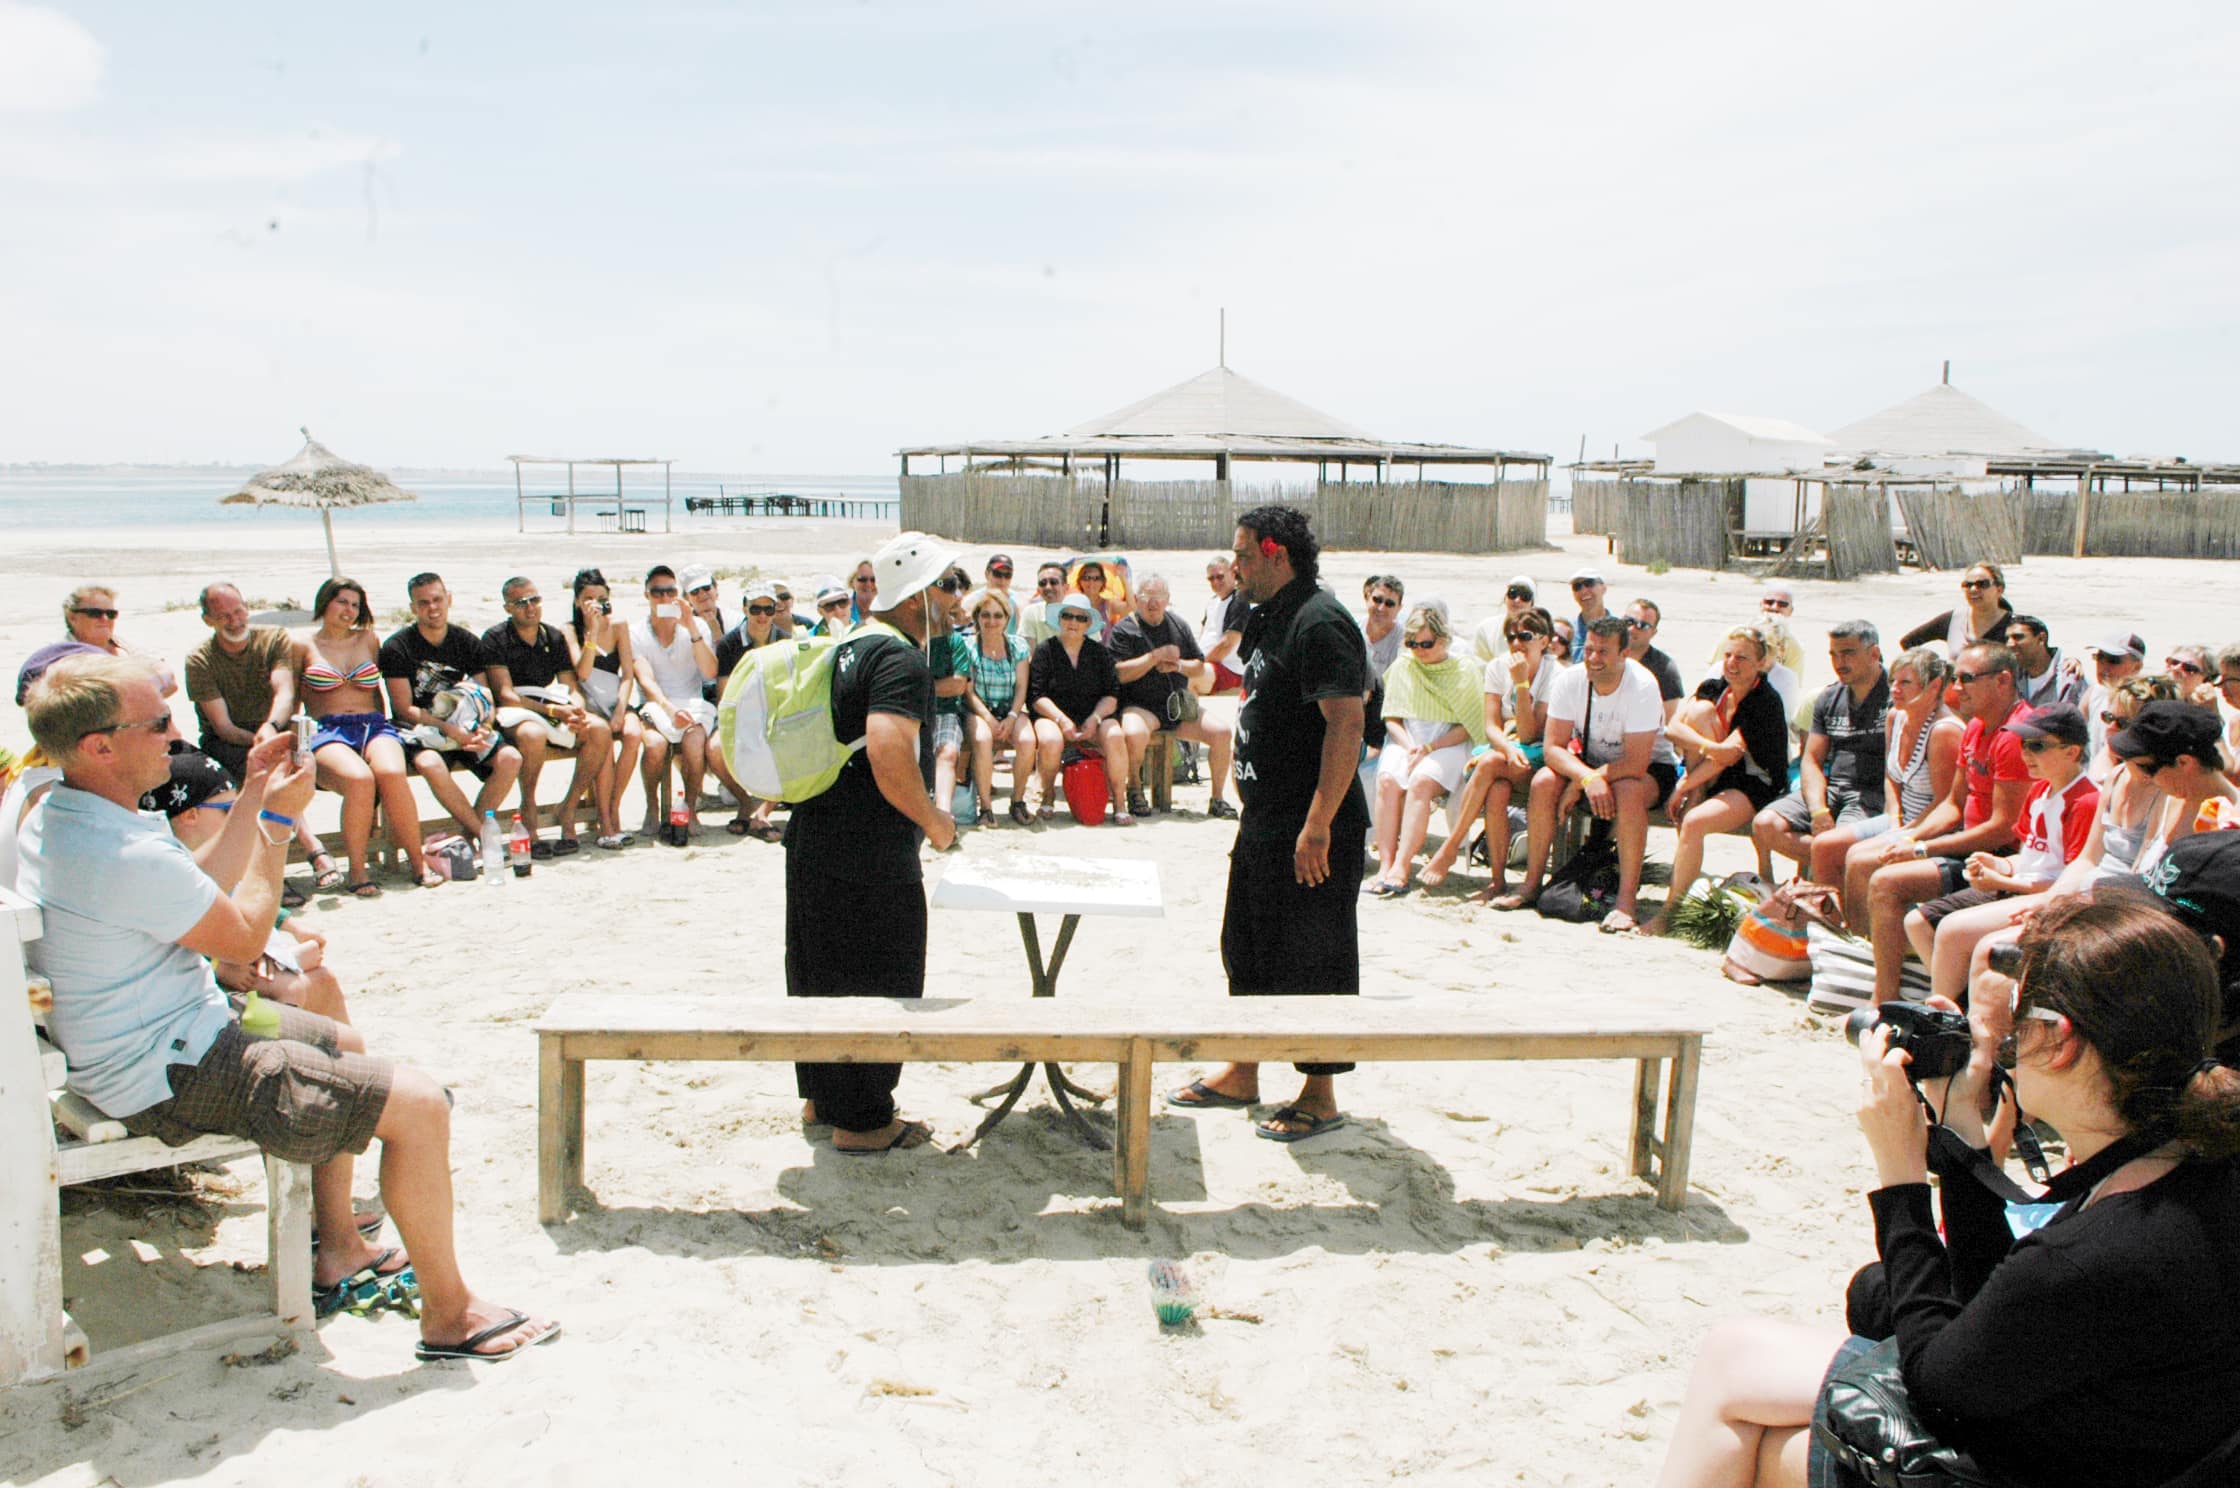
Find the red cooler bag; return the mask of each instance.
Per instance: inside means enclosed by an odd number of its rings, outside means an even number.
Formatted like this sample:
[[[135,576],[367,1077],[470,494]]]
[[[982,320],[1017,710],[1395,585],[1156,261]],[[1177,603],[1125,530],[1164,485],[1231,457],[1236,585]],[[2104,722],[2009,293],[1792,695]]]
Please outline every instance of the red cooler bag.
[[[1101,756],[1085,754],[1063,765],[1061,778],[1063,792],[1072,816],[1083,825],[1094,826],[1103,823],[1109,803],[1109,794],[1104,763]]]

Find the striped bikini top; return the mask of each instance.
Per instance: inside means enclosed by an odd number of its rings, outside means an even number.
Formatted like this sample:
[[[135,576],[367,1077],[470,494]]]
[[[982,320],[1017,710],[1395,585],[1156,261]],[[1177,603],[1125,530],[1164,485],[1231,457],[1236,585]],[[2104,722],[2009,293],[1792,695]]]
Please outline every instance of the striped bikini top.
[[[1939,718],[1933,715],[1922,724],[1907,763],[1896,778],[1899,788],[1898,812],[1900,824],[1910,824],[1926,813],[1935,801],[1929,767],[1929,747]],[[1904,725],[1904,716],[1901,710],[1892,707],[1889,716],[1891,759],[1896,757],[1895,745]]]
[[[310,691],[324,693],[349,685],[375,689],[380,685],[381,675],[377,660],[369,659],[346,674],[321,661],[309,661],[303,669],[303,685]]]

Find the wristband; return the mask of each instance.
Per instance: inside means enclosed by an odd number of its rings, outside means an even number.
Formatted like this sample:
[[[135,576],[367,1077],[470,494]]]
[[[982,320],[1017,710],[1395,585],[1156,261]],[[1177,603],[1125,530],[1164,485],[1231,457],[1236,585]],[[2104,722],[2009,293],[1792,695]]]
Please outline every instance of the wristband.
[[[288,828],[292,831],[296,825],[296,820],[289,816],[266,809],[260,809],[258,813],[258,819],[260,823],[268,822]]]

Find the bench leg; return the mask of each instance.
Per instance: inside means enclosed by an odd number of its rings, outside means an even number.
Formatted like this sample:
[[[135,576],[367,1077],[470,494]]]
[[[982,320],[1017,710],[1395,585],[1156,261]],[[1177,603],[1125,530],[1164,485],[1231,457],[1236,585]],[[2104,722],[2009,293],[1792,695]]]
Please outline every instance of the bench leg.
[[[1665,1126],[1658,1183],[1658,1207],[1675,1212],[1685,1207],[1694,1111],[1700,1065],[1700,1038],[1688,1037],[1673,1061],[1668,1094]]]
[[[583,1170],[584,1063],[567,1059],[560,1037],[540,1037],[540,1064],[538,1157],[539,1223],[556,1223],[568,1217],[572,1192],[581,1187]]]
[[[310,1169],[306,1165],[284,1162],[267,1154],[264,1159],[268,1192],[268,1267],[275,1291],[274,1312],[283,1325],[292,1330],[308,1330],[314,1326],[312,1295],[312,1206]]]
[[[1119,1071],[1119,1128],[1115,1154],[1115,1183],[1122,1201],[1123,1227],[1140,1230],[1146,1226],[1150,1210],[1149,1171],[1153,1065],[1148,1040],[1132,1038]]]
[[[1634,1177],[1650,1181],[1656,1172],[1657,1124],[1660,1077],[1664,1059],[1652,1057],[1638,1059],[1633,1095],[1633,1115],[1629,1151],[1629,1168]]]

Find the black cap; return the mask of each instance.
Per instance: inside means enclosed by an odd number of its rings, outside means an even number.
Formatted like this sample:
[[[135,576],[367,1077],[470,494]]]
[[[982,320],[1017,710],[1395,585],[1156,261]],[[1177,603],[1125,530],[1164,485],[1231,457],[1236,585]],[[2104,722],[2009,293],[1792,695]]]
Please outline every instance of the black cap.
[[[1000,566],[1007,570],[1016,570],[1011,556],[1006,553],[999,552],[992,555],[987,561],[985,568],[990,569]]]
[[[2230,981],[2236,957],[2240,957],[2240,830],[2194,832],[2178,840],[2145,875],[2146,886],[2199,933],[2219,935],[2224,941],[2223,979]]]
[[[2058,703],[2020,716],[2005,725],[2005,731],[2025,740],[2051,739],[2061,743],[2086,746],[2090,739],[2090,728],[2082,712],[2070,704]]]
[[[2166,699],[2147,702],[2138,711],[2129,725],[2109,738],[2109,748],[2117,759],[2147,758],[2166,765],[2182,754],[2212,765],[2217,761],[2222,729],[2218,715],[2212,709],[2189,703]]]

